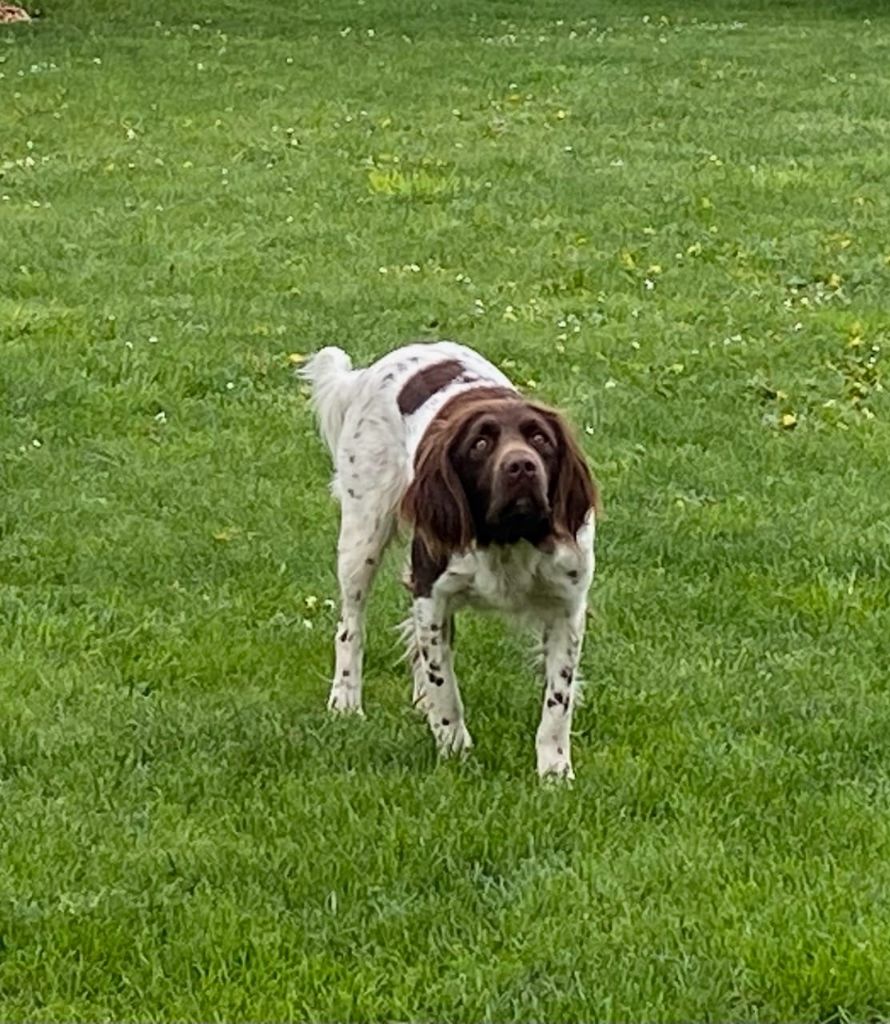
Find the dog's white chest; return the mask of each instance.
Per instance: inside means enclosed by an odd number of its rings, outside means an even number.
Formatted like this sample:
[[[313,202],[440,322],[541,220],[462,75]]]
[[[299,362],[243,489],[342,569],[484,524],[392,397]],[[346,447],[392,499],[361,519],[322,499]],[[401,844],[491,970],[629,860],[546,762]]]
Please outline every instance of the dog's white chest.
[[[454,558],[437,584],[453,601],[455,607],[467,605],[520,617],[548,618],[551,613],[577,604],[584,600],[593,575],[592,546],[584,543],[577,546],[561,545],[553,552],[543,552],[524,541],[514,545],[475,550]]]

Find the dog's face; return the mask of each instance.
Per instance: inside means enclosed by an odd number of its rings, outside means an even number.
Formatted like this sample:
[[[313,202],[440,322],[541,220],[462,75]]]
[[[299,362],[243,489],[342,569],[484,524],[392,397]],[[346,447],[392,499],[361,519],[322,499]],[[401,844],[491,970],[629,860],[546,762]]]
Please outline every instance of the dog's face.
[[[595,487],[582,454],[560,415],[503,389],[480,389],[462,394],[447,404],[420,443],[415,464],[415,476],[402,507],[429,550],[442,554],[466,548],[474,541],[481,546],[516,543],[522,539],[541,546],[554,537],[573,538],[596,501]]]
[[[553,430],[540,413],[524,402],[514,402],[500,407],[479,410],[468,416],[451,449],[450,458],[465,495],[475,526],[477,540],[481,543],[510,543],[523,539],[536,543],[549,533],[551,524],[551,492],[553,479],[558,467],[558,442]]]

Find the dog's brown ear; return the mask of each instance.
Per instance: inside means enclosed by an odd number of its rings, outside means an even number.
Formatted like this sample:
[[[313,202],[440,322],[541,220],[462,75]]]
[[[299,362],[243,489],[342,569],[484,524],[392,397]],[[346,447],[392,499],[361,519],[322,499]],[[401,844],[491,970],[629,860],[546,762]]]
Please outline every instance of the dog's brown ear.
[[[558,536],[574,539],[592,509],[595,515],[601,511],[597,487],[580,446],[562,415],[552,410],[541,409],[557,438],[559,462],[552,484],[550,498],[554,533]]]
[[[452,462],[451,450],[457,438],[460,424],[444,421],[431,426],[423,437],[416,453],[414,478],[402,500],[401,513],[406,520],[410,522],[432,557],[447,556],[465,549],[471,544],[474,535],[473,522],[465,490]]]

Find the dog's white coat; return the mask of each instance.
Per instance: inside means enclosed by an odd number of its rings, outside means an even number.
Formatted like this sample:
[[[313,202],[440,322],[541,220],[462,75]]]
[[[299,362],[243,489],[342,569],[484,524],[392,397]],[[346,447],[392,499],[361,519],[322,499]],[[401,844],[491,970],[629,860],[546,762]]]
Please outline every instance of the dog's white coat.
[[[424,432],[443,405],[461,390],[482,386],[515,387],[503,373],[473,350],[449,341],[405,345],[364,369],[352,369],[349,357],[340,348],[323,348],[301,372],[312,384],[312,399],[322,434],[332,454],[335,471],[331,489],[342,505],[337,569],[341,592],[341,620],[337,627],[335,671],[329,701],[331,710],[361,712],[364,607],[384,549],[394,533],[399,505],[412,478],[415,452]],[[542,631],[546,679],[544,706],[536,740],[538,772],[543,776],[571,777],[570,732],[588,591],[594,572],[595,519],[592,511],[572,543],[559,543],[548,553],[524,541],[513,545],[474,548],[453,556],[428,597],[415,599],[408,637],[414,668],[414,699],[425,711],[441,752],[466,750],[471,744],[453,666],[449,624],[454,611],[466,605],[501,612]],[[423,367],[453,359],[461,361],[471,381],[456,379],[432,395],[411,415],[402,415],[397,400],[404,384]]]

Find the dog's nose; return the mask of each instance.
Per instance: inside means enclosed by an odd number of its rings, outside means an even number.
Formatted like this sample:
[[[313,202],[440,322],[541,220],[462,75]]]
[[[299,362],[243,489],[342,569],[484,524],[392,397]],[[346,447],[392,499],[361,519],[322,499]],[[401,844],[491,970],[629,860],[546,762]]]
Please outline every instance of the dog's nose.
[[[517,454],[508,458],[504,465],[504,472],[511,480],[517,480],[527,477],[531,477],[537,474],[537,466],[534,460],[527,455],[523,454]]]

